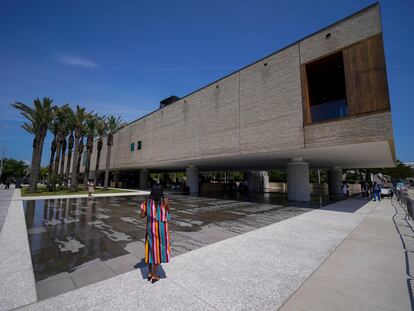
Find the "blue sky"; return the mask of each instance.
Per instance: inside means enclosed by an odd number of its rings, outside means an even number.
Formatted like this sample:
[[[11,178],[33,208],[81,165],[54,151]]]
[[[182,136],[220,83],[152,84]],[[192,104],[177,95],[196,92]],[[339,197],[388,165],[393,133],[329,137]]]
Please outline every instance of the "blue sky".
[[[30,161],[32,137],[20,128],[23,119],[10,105],[14,100],[30,104],[35,97],[49,96],[58,104],[78,104],[100,113],[120,115],[127,121],[131,121],[158,108],[159,101],[173,94],[183,96],[270,53],[373,3],[373,1],[320,1],[259,1],[227,0],[191,1],[73,0],[69,1],[37,0],[0,0],[0,147],[6,146],[6,156]],[[412,89],[414,85],[414,1],[410,0],[380,1],[383,23],[384,39],[397,157],[404,161],[414,161],[414,144],[413,133],[414,105],[412,101]],[[43,163],[48,162],[49,150],[47,143],[44,152]]]

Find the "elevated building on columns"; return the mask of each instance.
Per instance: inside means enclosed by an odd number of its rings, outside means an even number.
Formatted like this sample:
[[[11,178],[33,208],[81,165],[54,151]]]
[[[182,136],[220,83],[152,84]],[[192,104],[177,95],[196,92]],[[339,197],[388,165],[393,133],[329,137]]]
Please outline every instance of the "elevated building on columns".
[[[163,101],[159,109],[132,122],[115,134],[110,165],[111,171],[140,171],[142,175],[138,179],[141,187],[146,187],[149,172],[174,171],[186,171],[188,184],[191,193],[198,193],[199,172],[203,170],[249,170],[251,180],[260,180],[267,177],[262,171],[278,168],[287,168],[289,200],[310,201],[308,168],[329,168],[329,189],[332,195],[339,192],[343,168],[391,167],[395,165],[394,143],[379,4],[375,4],[289,45],[249,65],[181,98],[173,96]],[[104,169],[106,156],[106,145],[102,151],[100,167]],[[95,167],[93,155],[91,168]]]

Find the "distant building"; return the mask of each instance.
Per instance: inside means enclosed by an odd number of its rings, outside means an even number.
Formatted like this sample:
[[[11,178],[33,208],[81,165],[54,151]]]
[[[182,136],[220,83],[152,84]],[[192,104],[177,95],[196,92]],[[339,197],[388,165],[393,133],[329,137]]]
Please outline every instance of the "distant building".
[[[249,186],[253,189],[264,189],[254,185],[265,184],[267,174],[264,170],[278,168],[287,168],[289,200],[309,201],[308,168],[329,168],[329,188],[331,193],[339,193],[343,168],[391,167],[395,165],[395,152],[379,4],[375,4],[308,36],[190,94],[181,98],[174,96],[162,101],[160,109],[132,122],[115,135],[110,166],[115,175],[135,180],[142,187],[146,187],[149,170],[156,172],[187,170],[187,182],[191,193],[198,193],[199,170],[249,170]],[[106,150],[104,144],[100,167],[105,168]],[[95,167],[93,155],[91,170]]]

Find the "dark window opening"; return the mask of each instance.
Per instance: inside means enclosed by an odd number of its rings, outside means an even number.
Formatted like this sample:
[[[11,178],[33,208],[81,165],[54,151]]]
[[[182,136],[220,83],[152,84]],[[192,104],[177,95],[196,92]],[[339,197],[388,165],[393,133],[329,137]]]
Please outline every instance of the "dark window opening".
[[[138,141],[137,144],[137,150],[141,150],[142,146],[142,142],[140,141]]]
[[[309,101],[312,123],[333,119],[342,118],[347,116],[347,104],[346,95],[345,78],[342,51],[309,64],[306,67],[309,94]]]
[[[131,142],[130,149],[131,152],[135,150],[135,145],[136,144],[132,143]]]

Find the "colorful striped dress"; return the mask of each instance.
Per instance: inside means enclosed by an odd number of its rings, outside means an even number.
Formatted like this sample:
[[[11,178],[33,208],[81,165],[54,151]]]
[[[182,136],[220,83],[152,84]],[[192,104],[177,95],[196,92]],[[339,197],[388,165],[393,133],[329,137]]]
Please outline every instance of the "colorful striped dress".
[[[168,222],[170,219],[170,214],[166,209],[162,200],[157,204],[153,199],[148,199],[141,204],[141,210],[145,212],[147,216],[147,221],[145,245],[145,262],[151,264],[167,263],[170,259],[170,237],[168,227]]]

